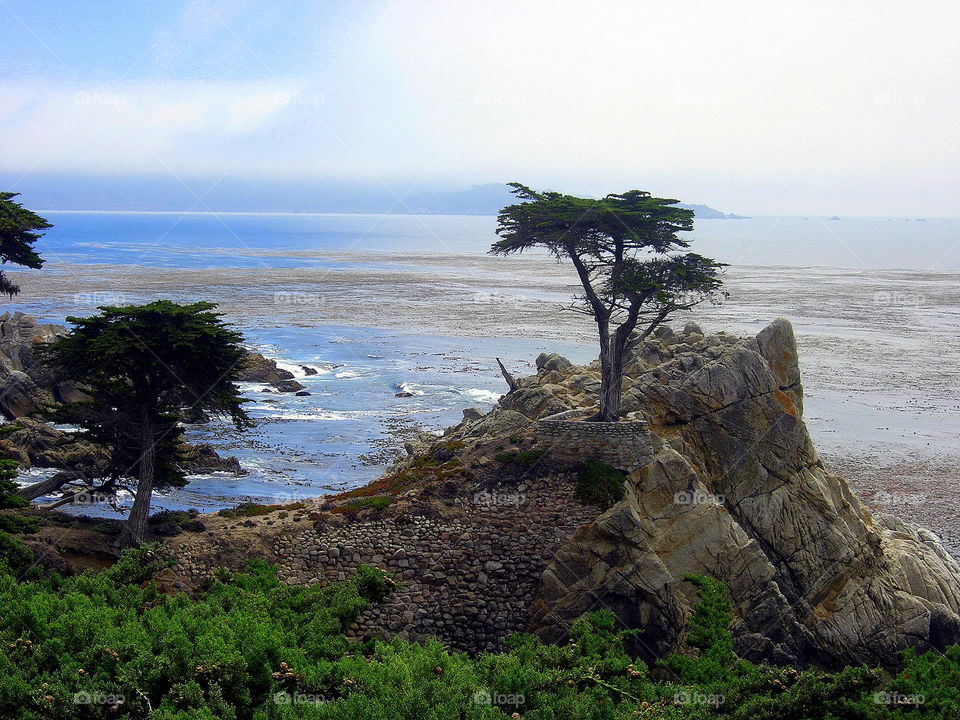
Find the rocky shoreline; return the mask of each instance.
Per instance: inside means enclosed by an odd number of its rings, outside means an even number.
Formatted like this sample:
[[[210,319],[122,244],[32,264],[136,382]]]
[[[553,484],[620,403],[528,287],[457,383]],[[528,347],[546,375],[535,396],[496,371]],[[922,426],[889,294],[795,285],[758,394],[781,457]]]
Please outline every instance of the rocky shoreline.
[[[89,398],[73,381],[57,376],[42,364],[35,351],[38,346],[67,332],[63,325],[39,323],[33,318],[20,312],[5,312],[0,317],[0,415],[7,419],[6,431],[0,438],[0,452],[16,461],[21,469],[50,468],[73,473],[78,481],[89,475],[94,476],[107,462],[107,451],[77,438],[70,432],[58,429],[43,421],[43,412],[59,403],[81,402]],[[266,391],[281,393],[304,393],[304,386],[295,380],[292,373],[277,366],[276,362],[249,350],[239,377],[240,382],[261,383]],[[224,472],[239,476],[246,472],[235,457],[222,457],[210,443],[183,443],[179,468],[186,474]]]
[[[694,588],[682,578],[689,572],[709,574],[727,582],[735,612],[734,636],[738,654],[752,660],[831,666],[863,662],[888,666],[903,647],[938,648],[960,641],[960,568],[934,535],[889,515],[871,513],[818,457],[802,420],[803,392],[791,324],[779,319],[754,338],[704,333],[692,322],[679,333],[664,327],[635,349],[624,391],[625,409],[643,433],[618,481],[622,497],[598,506],[586,492],[582,438],[545,434],[539,421],[590,406],[598,373],[595,366],[576,367],[557,355],[538,358],[538,374],[525,378],[488,413],[466,412],[464,421],[437,437],[409,445],[409,457],[373,484],[341,495],[282,506],[253,506],[191,520],[162,546],[174,564],[167,578],[171,588],[195,589],[216,566],[240,567],[252,556],[275,562],[284,583],[320,583],[347,577],[362,561],[392,572],[402,587],[384,606],[369,611],[351,629],[353,637],[437,637],[456,648],[473,651],[494,649],[508,633],[526,629],[550,640],[560,640],[573,620],[588,609],[610,608],[624,626],[644,628],[635,652],[653,658],[676,646],[690,611]],[[70,541],[43,530],[32,544],[46,550]]]

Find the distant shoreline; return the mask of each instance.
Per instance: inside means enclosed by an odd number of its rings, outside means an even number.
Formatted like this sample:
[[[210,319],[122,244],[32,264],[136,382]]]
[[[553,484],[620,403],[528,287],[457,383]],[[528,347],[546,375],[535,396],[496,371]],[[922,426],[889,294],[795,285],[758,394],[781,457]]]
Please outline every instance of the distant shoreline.
[[[497,217],[495,213],[441,212],[346,212],[324,211],[248,211],[226,210],[122,210],[41,208],[35,211],[42,215],[45,213],[76,214],[147,215],[244,216],[305,216],[328,217],[368,217],[391,216],[426,217]],[[960,220],[960,216],[842,216],[812,215],[755,214],[723,217],[704,217],[695,219],[696,223],[719,220],[743,220],[758,219],[773,220],[780,219],[822,221],[867,220],[884,220],[914,222],[949,220]]]

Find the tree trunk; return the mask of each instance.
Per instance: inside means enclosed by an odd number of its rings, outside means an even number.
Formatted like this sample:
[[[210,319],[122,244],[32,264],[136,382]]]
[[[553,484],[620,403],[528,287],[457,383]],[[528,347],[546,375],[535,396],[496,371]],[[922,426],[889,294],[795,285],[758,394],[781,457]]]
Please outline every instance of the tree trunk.
[[[49,478],[19,489],[16,493],[27,500],[33,500],[50,494],[69,482],[82,481],[87,481],[87,477],[84,473],[75,471],[59,471]]]
[[[133,505],[130,512],[123,532],[118,543],[123,547],[138,547],[146,540],[147,525],[154,481],[155,439],[153,422],[146,410],[143,414],[141,447],[142,452],[138,482]]]
[[[515,379],[509,372],[499,358],[495,358],[498,364],[501,372],[508,385],[510,390],[513,391],[517,389],[518,385]]]
[[[601,385],[599,403],[599,411],[595,419],[601,422],[614,422],[619,419],[621,402],[623,371],[623,347],[617,341],[609,342],[601,346]]]
[[[620,417],[624,368],[624,361],[631,334],[636,324],[636,317],[632,312],[628,320],[618,327],[611,338],[607,325],[602,326],[600,359],[601,367],[601,384],[598,413],[591,419],[602,422],[616,422]]]

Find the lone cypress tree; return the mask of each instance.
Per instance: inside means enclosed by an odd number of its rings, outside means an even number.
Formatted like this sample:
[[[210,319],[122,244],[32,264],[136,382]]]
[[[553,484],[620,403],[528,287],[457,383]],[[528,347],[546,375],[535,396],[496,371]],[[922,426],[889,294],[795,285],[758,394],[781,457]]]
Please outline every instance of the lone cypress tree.
[[[12,199],[19,195],[11,192],[0,192],[0,264],[12,263],[35,269],[41,268],[44,261],[33,248],[33,244],[43,235],[37,231],[53,227],[45,219],[26,209]],[[11,281],[0,270],[0,292],[5,293],[12,297],[20,292],[20,287]]]
[[[44,349],[47,365],[86,386],[94,401],[67,405],[56,412],[57,419],[79,425],[88,439],[111,446],[112,460],[105,473],[110,484],[120,484],[127,478],[136,480],[135,497],[120,544],[137,546],[144,541],[152,494],[156,486],[182,484],[183,476],[176,468],[177,447],[181,434],[180,423],[202,412],[226,418],[240,429],[251,426],[235,384],[244,354],[241,335],[225,325],[211,303],[178,304],[165,300],[139,306],[101,307],[101,314],[87,318],[66,318],[75,326]]]
[[[598,412],[591,420],[613,421],[619,418],[625,354],[631,342],[642,341],[673,312],[690,308],[721,293],[720,271],[724,265],[697,254],[678,252],[691,244],[676,233],[693,229],[693,211],[677,207],[678,201],[650,196],[647,192],[633,190],[596,200],[549,192],[537,192],[519,183],[510,183],[515,195],[523,202],[504,207],[499,213],[497,234],[502,238],[491,246],[491,254],[506,255],[542,246],[556,258],[571,260],[584,291],[572,308],[593,317],[597,325],[600,344],[601,384]]]

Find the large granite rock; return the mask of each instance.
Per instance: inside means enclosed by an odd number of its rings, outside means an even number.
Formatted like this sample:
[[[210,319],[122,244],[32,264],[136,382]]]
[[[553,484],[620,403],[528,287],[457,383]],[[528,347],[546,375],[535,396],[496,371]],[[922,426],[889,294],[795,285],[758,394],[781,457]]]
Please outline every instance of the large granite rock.
[[[86,397],[71,381],[56,377],[43,367],[35,351],[38,345],[67,332],[64,326],[38,323],[32,318],[20,312],[13,313],[5,312],[0,317],[0,414],[9,419],[31,415],[56,402],[80,400]]]
[[[796,347],[789,321],[779,319],[753,339],[707,336],[689,326],[680,334],[664,331],[635,349],[624,410],[649,421],[651,462],[630,474],[624,499],[564,543],[543,575],[528,627],[545,639],[561,639],[572,621],[587,610],[608,607],[625,625],[643,629],[635,650],[652,659],[676,646],[694,600],[693,588],[681,578],[688,573],[708,574],[728,584],[735,615],[736,652],[748,659],[832,666],[853,663],[892,665],[903,648],[938,649],[960,641],[960,568],[933,534],[886,515],[872,515],[857,501],[844,480],[827,471],[819,460],[802,419],[802,391]],[[574,375],[594,373],[594,369],[575,369]]]
[[[48,467],[81,472],[95,476],[102,472],[109,462],[109,454],[106,449],[85,441],[75,439],[72,434],[63,432],[42,421],[27,417],[20,417],[12,424],[5,427],[8,431],[0,437],[0,451],[6,457],[16,459],[22,468],[37,467]]]

